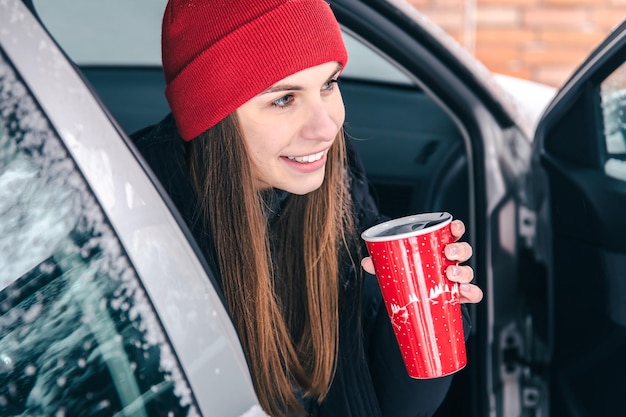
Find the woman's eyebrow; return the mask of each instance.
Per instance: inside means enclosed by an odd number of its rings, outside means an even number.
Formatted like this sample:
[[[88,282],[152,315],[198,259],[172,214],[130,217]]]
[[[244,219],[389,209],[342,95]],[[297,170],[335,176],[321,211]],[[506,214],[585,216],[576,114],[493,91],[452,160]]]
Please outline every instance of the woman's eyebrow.
[[[281,91],[297,91],[302,90],[302,87],[296,85],[290,84],[277,84],[269,88],[260,93],[259,95]]]
[[[298,91],[303,90],[301,86],[290,84],[285,83],[283,84],[277,84],[270,87],[259,94],[260,95],[282,91]],[[340,71],[341,71],[342,67],[339,63],[336,68],[333,72],[328,78],[329,80],[337,76]]]

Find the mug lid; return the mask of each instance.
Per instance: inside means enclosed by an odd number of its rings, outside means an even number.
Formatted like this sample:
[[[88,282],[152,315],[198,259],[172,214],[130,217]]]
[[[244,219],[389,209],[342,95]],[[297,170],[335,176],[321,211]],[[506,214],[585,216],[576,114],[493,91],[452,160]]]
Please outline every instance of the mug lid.
[[[371,227],[364,231],[361,235],[362,239],[368,242],[381,242],[394,240],[426,234],[438,229],[450,223],[452,219],[452,215],[447,212],[433,212],[431,213],[425,213],[407,216],[387,221]]]

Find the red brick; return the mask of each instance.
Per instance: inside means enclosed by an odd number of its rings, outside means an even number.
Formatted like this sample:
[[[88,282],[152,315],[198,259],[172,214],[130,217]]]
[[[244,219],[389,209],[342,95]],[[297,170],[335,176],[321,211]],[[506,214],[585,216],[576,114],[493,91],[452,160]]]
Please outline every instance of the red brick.
[[[517,6],[521,6],[525,7],[532,6],[540,4],[542,0],[475,0],[478,7],[484,5],[511,6],[509,5]]]
[[[588,55],[590,51],[608,35],[611,29],[623,20],[626,15],[626,0],[408,0],[462,43],[475,42],[475,55],[492,71],[530,79],[559,87]],[[468,28],[466,19],[470,17],[464,1],[475,1],[475,26]]]
[[[508,27],[520,25],[522,16],[519,8],[512,6],[478,6],[476,12],[476,22],[477,26],[490,27]]]
[[[588,31],[565,29],[563,30],[545,30],[539,31],[538,40],[547,45],[577,45],[586,48],[591,48],[599,44],[607,35],[605,32],[596,30]]]
[[[536,32],[530,29],[516,28],[485,28],[479,26],[476,31],[476,43],[479,44],[485,43],[508,44],[515,44],[528,43],[534,41],[536,37]]]
[[[587,11],[579,8],[574,9],[568,8],[544,8],[528,9],[523,12],[523,25],[529,27],[550,27],[554,28],[559,27],[580,28],[583,23],[588,21],[589,16]]]
[[[520,61],[522,57],[518,48],[484,44],[477,45],[474,54],[481,61],[487,65],[492,62],[501,62]]]
[[[582,6],[596,6],[605,7],[607,0],[542,0],[543,5],[548,6],[566,6],[564,7],[571,6],[575,7]]]
[[[590,20],[599,28],[607,30],[606,34],[617,25],[623,21],[626,16],[626,7],[616,7],[614,8],[597,8],[590,11]]]
[[[446,30],[458,30],[464,26],[464,15],[457,9],[453,9],[449,10],[437,10],[429,11],[426,15],[434,22]]]
[[[590,48],[583,48],[575,46],[573,47],[569,46],[567,47],[558,47],[534,49],[522,51],[521,55],[523,62],[532,65],[540,64],[545,65],[574,66],[578,65],[587,57],[590,52]]]

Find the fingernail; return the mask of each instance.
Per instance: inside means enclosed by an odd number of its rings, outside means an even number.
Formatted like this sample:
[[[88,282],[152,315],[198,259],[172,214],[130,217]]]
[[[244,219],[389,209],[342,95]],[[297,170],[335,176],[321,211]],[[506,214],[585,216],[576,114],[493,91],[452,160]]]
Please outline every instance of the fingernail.
[[[457,254],[458,252],[458,247],[455,245],[449,245],[447,246],[448,254],[452,256]]]
[[[468,284],[460,284],[460,290],[462,291],[466,291],[466,292],[470,290],[470,285]]]
[[[454,266],[452,267],[451,268],[451,274],[454,276],[458,276],[460,273],[460,269],[458,267]]]

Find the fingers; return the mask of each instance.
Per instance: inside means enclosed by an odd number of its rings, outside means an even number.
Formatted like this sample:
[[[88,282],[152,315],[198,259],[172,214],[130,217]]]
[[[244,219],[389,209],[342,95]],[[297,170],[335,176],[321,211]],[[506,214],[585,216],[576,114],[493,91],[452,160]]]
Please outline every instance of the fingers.
[[[452,261],[463,262],[467,261],[471,257],[473,253],[472,247],[466,242],[457,242],[450,244],[446,245],[444,252],[447,258]]]
[[[483,297],[483,293],[481,289],[477,286],[472,284],[462,284],[459,286],[460,294],[460,303],[477,303],[481,301]]]
[[[460,220],[453,220],[450,225],[450,229],[455,241],[459,240],[464,234],[465,232],[465,228],[464,223]]]
[[[474,279],[474,271],[470,266],[462,265],[450,265],[446,270],[446,276],[452,281],[459,283],[460,299],[460,303],[477,303],[481,301],[483,297],[483,292],[478,286],[469,283]],[[473,255],[473,249],[467,242],[455,242],[446,246],[444,253],[449,260],[460,262],[465,262]],[[464,224],[460,221],[454,221],[451,225],[451,232],[457,241],[465,231]]]
[[[374,266],[371,257],[366,257],[362,259],[361,263],[362,267],[367,273],[371,274],[375,274],[375,271]]]
[[[446,275],[449,280],[462,284],[469,283],[473,280],[474,276],[473,269],[469,266],[455,265],[451,265],[446,270]]]

